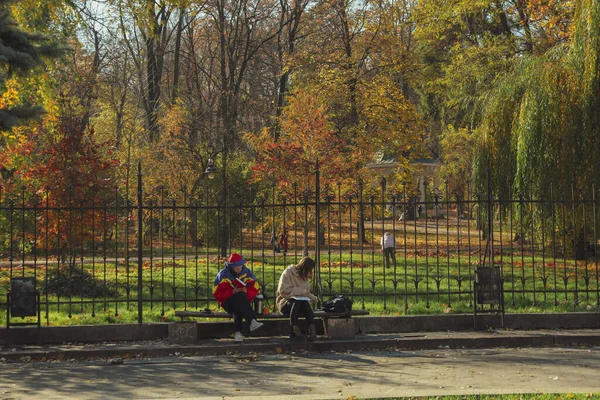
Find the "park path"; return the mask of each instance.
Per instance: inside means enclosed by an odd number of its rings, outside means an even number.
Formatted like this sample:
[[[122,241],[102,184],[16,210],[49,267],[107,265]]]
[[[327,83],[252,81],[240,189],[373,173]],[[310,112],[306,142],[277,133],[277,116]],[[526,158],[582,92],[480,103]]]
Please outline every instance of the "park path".
[[[262,354],[234,354],[223,356],[182,357],[177,354],[160,358],[45,362],[0,364],[0,398],[37,399],[104,399],[108,398],[171,399],[289,399],[293,400],[314,399],[379,398],[389,397],[505,393],[599,393],[600,347],[575,348],[571,347],[547,348],[447,349],[410,351],[396,350],[373,352]]]

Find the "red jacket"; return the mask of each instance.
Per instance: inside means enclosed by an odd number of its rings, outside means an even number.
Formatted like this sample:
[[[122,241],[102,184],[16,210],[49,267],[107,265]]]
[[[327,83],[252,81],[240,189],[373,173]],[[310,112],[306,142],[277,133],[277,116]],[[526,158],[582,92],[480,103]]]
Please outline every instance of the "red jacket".
[[[256,297],[259,292],[260,286],[257,281],[251,270],[244,265],[239,275],[237,275],[229,268],[224,268],[218,273],[214,282],[213,291],[213,296],[222,304],[232,296],[234,287],[236,287],[234,283],[235,278],[237,278],[246,284],[247,293],[246,291],[247,298],[251,302]]]

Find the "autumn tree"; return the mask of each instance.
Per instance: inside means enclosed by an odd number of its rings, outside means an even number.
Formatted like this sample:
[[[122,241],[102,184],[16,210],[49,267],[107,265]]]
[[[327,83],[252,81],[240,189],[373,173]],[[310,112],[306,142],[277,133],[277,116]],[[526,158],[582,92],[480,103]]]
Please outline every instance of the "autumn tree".
[[[0,160],[0,164],[12,172],[3,185],[4,195],[11,201],[18,200],[37,209],[69,206],[76,209],[83,204],[100,204],[107,199],[115,199],[114,167],[119,164],[111,154],[111,143],[97,140],[91,122],[97,90],[99,63],[98,51],[88,52],[76,39],[69,42],[69,51],[60,59],[47,59],[43,69],[37,69],[25,79],[13,79],[20,94],[44,106],[45,112],[40,120],[13,127],[4,146]],[[50,251],[60,251],[66,257],[65,248],[74,249],[93,237],[96,226],[92,223],[94,212],[71,211],[72,218],[66,218],[66,212],[49,212],[30,215],[26,218],[35,219],[38,224],[37,239],[34,248],[46,247]],[[16,14],[24,24],[35,27],[37,12],[26,13],[21,7],[31,6],[28,1],[15,5]],[[51,24],[61,25],[62,14],[52,1],[43,5],[60,14]],[[74,225],[81,226],[85,225],[92,228],[83,235],[74,230]],[[34,241],[35,237],[27,237],[28,241]],[[72,32],[68,25],[64,31]],[[51,11],[45,16],[55,16]],[[95,224],[101,219],[96,215]],[[21,187],[26,190],[21,194]],[[40,238],[45,236],[43,243]]]
[[[121,31],[137,69],[139,84],[139,91],[145,113],[145,121],[148,141],[153,142],[159,139],[160,135],[158,120],[160,116],[162,81],[164,70],[164,63],[171,26],[169,22],[174,8],[168,1],[160,0],[142,0],[133,2],[119,1],[117,3]]]
[[[255,162],[251,168],[252,172],[251,178],[254,184],[275,185],[280,193],[292,200],[297,189],[311,191],[316,187],[317,167],[321,178],[319,183],[324,187],[347,179],[354,170],[346,158],[347,150],[344,142],[337,137],[327,113],[327,106],[320,103],[314,95],[303,89],[299,89],[290,95],[288,104],[284,109],[281,122],[281,134],[278,141],[274,143],[269,129],[265,128],[260,135],[247,134],[247,138],[255,149]],[[304,254],[308,252],[308,225],[302,223],[303,232]],[[305,215],[309,224],[314,223],[315,214]]]
[[[594,198],[593,190],[600,177],[600,167],[596,155],[600,148],[600,96],[600,6],[597,1],[579,0],[576,4],[575,28],[572,42],[568,45],[558,46],[543,54],[524,57],[516,62],[514,68],[499,79],[497,88],[491,93],[479,131],[481,145],[476,157],[476,181],[481,189],[487,181],[488,166],[491,166],[494,192],[502,200],[516,195],[528,198],[557,199],[570,199],[577,193],[584,198]],[[573,226],[564,228],[572,230],[578,243],[583,244],[584,221],[576,221],[573,214]],[[524,210],[524,218],[536,217],[540,222],[542,205],[536,209]],[[547,209],[544,215],[551,214]]]
[[[439,0],[425,0],[418,3],[412,12],[416,26],[415,37],[419,44],[419,53],[421,60],[421,72],[415,86],[420,98],[420,108],[428,122],[429,146],[436,154],[440,154],[439,135],[445,130],[447,125],[474,130],[480,123],[487,99],[487,95],[494,86],[496,78],[512,68],[514,60],[528,54],[541,54],[553,46],[567,41],[571,34],[573,2],[551,1],[502,1],[494,0],[474,1],[462,0],[450,2]]]
[[[257,136],[250,134],[246,136],[255,149],[255,163],[251,168],[253,172],[252,177],[252,182],[263,182],[276,183],[279,188],[291,194],[293,185],[300,187],[314,187],[315,167],[316,160],[320,160],[320,169],[324,184],[333,183],[348,177],[352,170],[351,166],[344,157],[348,150],[344,148],[344,143],[337,136],[327,113],[327,106],[319,103],[316,97],[304,89],[299,89],[293,93],[289,99],[289,103],[284,109],[281,122],[282,134],[277,142],[273,142],[268,129],[263,130],[261,134]]]
[[[218,45],[214,49],[214,60],[217,69],[215,76],[219,91],[216,133],[216,142],[221,154],[222,201],[226,201],[228,194],[228,166],[230,154],[241,147],[241,140],[238,128],[238,120],[245,79],[247,73],[259,51],[276,36],[276,31],[269,29],[269,20],[273,17],[275,10],[275,1],[263,2],[251,0],[212,0],[205,3],[204,9],[212,18],[208,26],[212,36]]]
[[[477,149],[479,145],[476,134],[467,128],[455,128],[450,124],[442,133],[440,137],[441,155],[442,166],[440,168],[439,174],[448,184],[449,193],[447,193],[448,198],[453,194],[459,203],[462,200],[468,195],[467,191],[469,186],[469,182],[472,177],[471,170]]]
[[[0,0],[0,7],[0,50],[0,94],[0,131],[4,131],[13,126],[18,125],[20,121],[38,117],[42,111],[40,107],[31,103],[19,90],[18,77],[29,73],[36,67],[42,64],[43,56],[58,56],[61,52],[56,43],[50,41],[47,37],[20,29],[12,15],[11,4],[15,2],[11,0]]]
[[[279,70],[279,77],[276,108],[273,131],[273,138],[275,142],[279,139],[280,131],[279,121],[286,103],[286,99],[289,93],[289,84],[293,69],[293,64],[292,60],[295,56],[296,52],[296,46],[299,39],[298,37],[301,33],[303,18],[306,9],[310,2],[309,0],[280,0],[279,5],[280,5],[279,28],[277,36],[277,58]]]
[[[315,27],[305,30],[306,37],[302,42],[302,54],[295,58],[299,65],[294,76],[297,85],[307,87],[327,108],[332,128],[344,143],[347,160],[357,170],[372,162],[374,155],[380,152],[396,155],[399,164],[405,164],[409,158],[421,153],[421,122],[411,97],[411,70],[414,65],[412,35],[413,28],[408,18],[409,7],[407,2],[388,3],[384,2],[371,2],[358,4],[342,1],[334,1],[313,9],[310,18]]]
[[[277,123],[280,131],[277,141],[267,146],[268,141],[262,140],[271,160],[265,163],[260,156],[255,171],[271,177],[281,186],[291,185],[287,177],[291,173],[299,177],[307,176],[307,168],[319,157],[322,181],[326,184],[342,180],[351,175],[355,177],[369,175],[364,167],[373,162],[375,155],[383,152],[396,155],[399,166],[407,167],[409,159],[422,152],[421,120],[410,97],[411,68],[413,61],[412,26],[407,17],[409,8],[395,3],[377,2],[357,3],[342,1],[332,1],[318,4],[305,15],[303,24],[297,34],[298,38],[288,62],[291,73],[293,98]],[[302,137],[299,142],[290,144],[287,137],[296,135],[302,120],[313,121],[317,116],[325,123],[320,134],[327,144],[336,147],[322,153],[313,149],[313,157],[307,157],[306,149],[315,148],[307,143],[320,143],[318,139]],[[334,165],[344,165],[343,171],[328,170],[327,161],[335,159]],[[276,171],[277,165],[285,165],[286,170]],[[299,98],[311,106],[302,106]]]

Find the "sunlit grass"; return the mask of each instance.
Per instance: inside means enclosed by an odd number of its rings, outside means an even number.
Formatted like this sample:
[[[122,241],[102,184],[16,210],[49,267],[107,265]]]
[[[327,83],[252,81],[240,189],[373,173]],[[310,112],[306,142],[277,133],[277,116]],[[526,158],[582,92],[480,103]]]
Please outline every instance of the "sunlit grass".
[[[365,221],[365,242],[357,243],[356,226],[328,220],[325,244],[320,247],[320,278],[323,301],[336,294],[345,294],[353,299],[355,308],[365,308],[373,315],[414,315],[473,312],[473,285],[476,267],[493,263],[485,251],[486,244],[472,219],[455,221],[429,219],[414,221]],[[128,243],[103,243],[105,248],[95,247],[93,255],[75,258],[71,269],[61,262],[62,277],[58,281],[56,256],[38,258],[35,269],[31,264],[24,266],[22,260],[33,261],[31,256],[14,254],[12,260],[0,266],[0,305],[4,304],[11,276],[36,277],[41,295],[43,320],[52,325],[65,325],[124,322],[137,322],[138,268],[135,232],[131,231]],[[511,242],[512,232],[495,232],[493,264],[502,269],[506,312],[550,312],[597,311],[600,303],[599,260],[575,261],[567,256],[559,257],[553,248],[534,247],[530,244]],[[219,256],[214,237],[200,247],[192,247],[183,235],[175,238],[154,236],[144,243],[141,269],[144,322],[173,320],[174,309],[215,309],[219,307],[212,296],[213,279],[227,258]],[[290,224],[290,249],[287,254],[275,253],[268,243],[270,230],[243,230],[228,252],[240,252],[248,261],[247,265],[254,271],[271,308],[279,277],[286,266],[298,262],[302,256],[302,234]],[[384,229],[393,232],[397,238],[396,268],[384,268],[378,240]],[[311,257],[315,255],[315,235],[311,230],[308,237],[308,250]],[[47,283],[53,284],[62,291],[46,290]],[[5,323],[6,313],[0,313],[0,323]]]
[[[355,308],[365,308],[373,315],[413,315],[463,313],[473,313],[472,285],[477,261],[468,255],[457,257],[438,254],[411,254],[397,257],[396,268],[383,269],[381,253],[365,254],[323,254],[321,260],[322,301],[340,292],[353,298]],[[138,276],[138,263],[114,262],[77,264],[66,272],[62,295],[45,291],[46,281],[56,275],[57,265],[13,268],[13,276],[36,276],[41,296],[43,321],[51,325],[73,325],[124,322],[137,322]],[[550,312],[597,311],[600,293],[595,280],[586,280],[595,270],[595,264],[587,263],[594,268],[589,271],[584,263],[569,262],[558,265],[546,263],[539,257],[519,257],[519,261],[503,256],[505,300],[506,312]],[[145,260],[142,265],[142,294],[145,322],[172,321],[175,309],[219,309],[212,295],[213,278],[222,267],[224,259],[210,256],[184,260],[172,258]],[[247,255],[248,265],[254,272],[268,298],[268,306],[273,307],[273,300],[279,276],[286,266],[296,261],[300,257],[278,255],[266,256],[260,255],[253,258]],[[9,268],[0,269],[0,296],[9,289]],[[81,285],[74,279],[78,276],[86,276],[86,285]],[[578,286],[578,299],[574,301],[575,284]],[[1,313],[0,323],[5,323],[5,314]],[[88,291],[101,294],[93,297]]]

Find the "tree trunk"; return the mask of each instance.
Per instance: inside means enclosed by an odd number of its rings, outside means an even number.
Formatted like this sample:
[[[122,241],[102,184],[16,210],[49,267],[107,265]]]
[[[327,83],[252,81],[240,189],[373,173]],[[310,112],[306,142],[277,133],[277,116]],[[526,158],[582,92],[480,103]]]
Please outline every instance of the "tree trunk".
[[[280,30],[281,32],[287,24],[288,27],[286,44],[282,44],[281,34],[278,35],[278,45],[279,43],[278,53],[281,71],[278,94],[276,112],[276,117],[274,123],[274,142],[278,141],[280,133],[279,119],[280,119],[288,93],[290,72],[289,68],[284,63],[285,45],[287,45],[287,54],[294,54],[296,37],[300,25],[301,17],[306,6],[306,2],[302,0],[295,0],[293,9],[289,13],[286,0],[280,0],[281,7]]]
[[[189,238],[192,245],[196,247],[204,245],[204,241],[202,237],[201,239],[198,234],[198,219],[197,210],[193,207],[190,212]]]
[[[346,68],[352,76],[352,78],[348,80],[347,86],[348,85],[350,108],[349,123],[351,127],[358,125],[357,96],[357,87],[358,81],[354,74],[355,64],[353,58],[352,60],[353,55],[349,24],[346,9],[346,1],[338,1],[338,13],[342,27],[342,37],[346,59]]]
[[[181,41],[185,11],[183,6],[179,8],[179,16],[175,40],[175,45],[173,67],[173,84],[171,96],[171,103],[174,102],[178,95],[179,87],[180,65]]]

